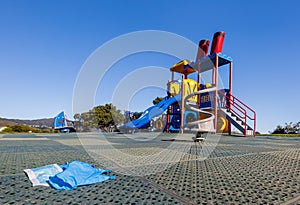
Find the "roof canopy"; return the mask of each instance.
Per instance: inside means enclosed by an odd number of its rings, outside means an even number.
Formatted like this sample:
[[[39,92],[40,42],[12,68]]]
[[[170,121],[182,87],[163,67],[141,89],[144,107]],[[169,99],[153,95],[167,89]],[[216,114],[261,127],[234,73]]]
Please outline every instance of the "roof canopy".
[[[196,70],[192,68],[190,64],[192,63],[192,61],[186,60],[182,60],[171,67],[170,70],[171,71],[184,74],[189,74],[195,72],[196,72]]]
[[[210,70],[214,68],[216,64],[216,59],[218,55],[218,65],[219,67],[230,63],[231,61],[232,63],[232,58],[221,53],[215,53],[212,55],[206,56],[202,58],[195,62],[193,62],[189,60],[183,60],[177,63],[170,68],[170,72],[171,71],[184,74],[190,74],[194,72],[198,71],[198,67],[200,64],[200,72],[204,72]]]

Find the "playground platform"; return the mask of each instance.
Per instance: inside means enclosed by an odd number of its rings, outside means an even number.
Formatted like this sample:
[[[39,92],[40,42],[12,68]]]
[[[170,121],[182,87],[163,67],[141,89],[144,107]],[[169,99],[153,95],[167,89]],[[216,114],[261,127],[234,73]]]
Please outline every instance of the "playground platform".
[[[41,186],[33,187],[23,171],[27,168],[32,168],[54,163],[63,164],[67,161],[80,160],[101,167],[101,163],[94,160],[85,150],[76,134],[57,134],[33,135],[0,135],[0,204],[300,204],[300,138],[262,137],[253,138],[247,137],[222,136],[220,140],[208,158],[204,160],[200,160],[185,156],[180,161],[160,172],[144,176],[128,176],[113,172],[117,179],[91,185],[79,187],[71,191],[63,191]],[[148,142],[140,141],[135,143],[123,144],[127,140],[123,135],[113,134],[106,137],[114,143],[114,148],[124,152],[138,155],[160,148],[164,148],[165,144],[171,142],[167,139],[171,134],[161,136]],[[187,155],[196,154],[201,146],[191,141],[183,140],[176,143],[190,145]],[[86,134],[97,138],[97,134]],[[149,133],[143,133],[146,137]]]

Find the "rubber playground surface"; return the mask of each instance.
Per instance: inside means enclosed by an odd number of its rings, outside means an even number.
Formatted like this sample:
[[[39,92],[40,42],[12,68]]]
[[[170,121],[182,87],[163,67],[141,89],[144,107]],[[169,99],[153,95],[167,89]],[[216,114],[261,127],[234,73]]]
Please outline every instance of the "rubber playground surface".
[[[171,162],[167,160],[168,166],[161,161],[157,163],[150,161],[147,165],[143,165],[145,171],[155,168],[164,167],[164,169],[145,175],[124,175],[115,168],[111,174],[116,176],[116,180],[111,180],[87,186],[83,186],[71,191],[56,190],[50,187],[32,186],[23,170],[27,168],[33,168],[55,163],[60,164],[77,160],[93,164],[97,167],[102,167],[106,164],[85,150],[95,150],[102,151],[106,149],[105,153],[110,153],[109,147],[104,144],[94,144],[95,141],[85,141],[83,146],[80,138],[98,139],[100,133],[82,133],[78,135],[71,134],[7,135],[0,135],[0,204],[300,204],[300,138],[266,137],[249,138],[229,136],[222,136],[207,158],[202,160],[196,157],[204,150],[200,143],[194,143],[191,139],[192,135],[185,135],[184,140],[173,140],[173,134],[163,134],[151,140],[146,140],[149,133],[139,133],[140,140],[130,140],[125,136],[118,134],[109,134],[105,136],[118,152],[118,160],[126,165],[129,171],[132,162],[127,156],[150,156],[163,150],[168,150],[171,144],[186,148],[179,160]],[[173,155],[175,151],[169,150],[167,154]],[[212,135],[207,138],[217,137]]]

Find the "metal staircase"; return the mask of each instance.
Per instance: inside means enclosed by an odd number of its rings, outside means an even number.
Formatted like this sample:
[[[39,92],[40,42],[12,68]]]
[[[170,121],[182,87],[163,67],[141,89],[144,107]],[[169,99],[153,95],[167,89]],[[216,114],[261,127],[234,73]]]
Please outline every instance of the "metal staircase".
[[[229,122],[233,125],[240,131],[242,132],[245,137],[248,136],[256,136],[256,112],[240,100],[234,96],[229,94],[226,95],[223,91],[219,91],[220,109],[226,117]]]

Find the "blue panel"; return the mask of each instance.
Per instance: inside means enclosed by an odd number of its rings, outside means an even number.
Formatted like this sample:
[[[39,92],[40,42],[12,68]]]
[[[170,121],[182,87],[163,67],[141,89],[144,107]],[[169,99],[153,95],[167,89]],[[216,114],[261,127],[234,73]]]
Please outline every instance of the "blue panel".
[[[185,124],[188,123],[198,120],[198,116],[197,112],[193,111],[186,111],[184,114],[184,122]]]
[[[221,60],[228,61],[228,62],[223,63],[225,64],[232,61],[232,58],[222,53],[219,53],[217,54],[220,59],[221,57]]]
[[[207,108],[212,106],[211,97],[212,99],[212,93],[207,93],[209,92],[205,93],[204,93],[200,95],[200,108]]]
[[[173,128],[173,130],[176,129],[180,129],[181,121],[181,116],[179,115],[171,115],[170,118],[170,122],[171,126],[170,124],[170,129]]]
[[[180,106],[179,105],[176,105],[172,106],[172,112],[171,110],[172,114],[179,114],[180,116],[181,111],[180,110]]]
[[[60,113],[55,117],[54,118],[54,127],[55,129],[63,127],[67,125],[66,121],[65,114],[66,113],[62,112]]]
[[[197,71],[198,67],[199,62],[201,67],[201,72],[202,72],[213,69],[216,63],[216,56],[218,56],[218,63],[219,67],[230,63],[231,61],[232,63],[232,58],[222,53],[212,53],[214,54],[210,55],[204,57],[200,59],[195,63],[194,62],[190,63],[190,66]]]

